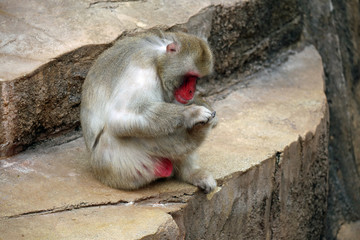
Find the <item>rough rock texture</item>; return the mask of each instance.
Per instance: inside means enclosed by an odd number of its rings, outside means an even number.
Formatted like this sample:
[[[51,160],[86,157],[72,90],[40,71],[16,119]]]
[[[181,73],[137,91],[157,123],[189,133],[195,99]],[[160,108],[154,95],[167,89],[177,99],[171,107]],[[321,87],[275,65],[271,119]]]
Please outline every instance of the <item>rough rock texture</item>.
[[[61,212],[56,213],[21,217],[2,221],[2,227],[1,239],[97,239],[101,240],[106,239],[123,240],[140,239],[147,239],[141,237],[147,236],[151,239],[171,239],[179,234],[179,230],[172,217],[162,210],[149,207],[117,206],[98,206],[100,207],[82,208],[75,211]],[[3,227],[11,227],[7,230]]]
[[[34,143],[79,127],[79,113],[81,85],[94,59],[105,49],[111,45],[113,40],[137,28],[150,28],[166,24],[165,28],[179,26],[189,31],[208,38],[216,57],[216,74],[210,79],[205,79],[200,88],[204,94],[212,94],[222,91],[237,82],[239,78],[224,79],[234,73],[253,72],[252,64],[260,60],[268,59],[278,51],[289,46],[300,39],[302,28],[300,21],[301,14],[294,0],[276,1],[209,0],[205,1],[139,1],[94,1],[88,0],[38,1],[4,1],[0,3],[1,12],[0,19],[3,23],[0,27],[0,94],[0,132],[5,133],[0,136],[0,156],[9,156],[19,152]]]
[[[359,221],[348,224],[343,224],[340,229],[337,235],[337,239],[340,240],[350,240],[357,239],[360,235],[360,221]]]
[[[213,19],[213,25],[211,29],[209,40],[215,51],[214,54],[217,60],[215,66],[216,73],[223,77],[227,77],[238,71],[244,71],[249,63],[255,60],[264,59],[268,59],[267,55],[278,52],[280,49],[290,45],[299,40],[302,31],[302,27],[300,23],[301,13],[296,4],[296,0],[283,1],[279,3],[275,0],[268,1],[243,1],[237,4],[233,7],[225,7],[220,5],[215,8]]]
[[[303,0],[303,5],[305,28],[305,38],[316,46],[323,60],[326,86],[326,94],[328,99],[330,112],[330,131],[329,154],[330,168],[328,210],[326,221],[326,240],[335,239],[338,231],[343,223],[360,220],[360,34],[360,3],[356,0],[345,1],[337,0],[319,0],[313,1]]]
[[[277,60],[273,58],[280,50],[286,48],[299,41],[302,32],[301,13],[295,0],[280,1],[272,0],[268,1],[242,1],[233,7],[215,6],[212,22],[212,26],[209,38],[209,42],[213,49],[215,58],[215,74],[207,82],[206,94],[213,94],[227,88],[239,80],[239,77],[233,77],[241,73],[243,77],[256,70],[254,63],[260,62],[262,66],[266,60]]]
[[[327,154],[328,112],[323,85],[323,69],[321,60],[314,47],[310,46],[298,53],[293,53],[285,63],[259,72],[251,77],[246,87],[240,87],[215,105],[220,122],[199,151],[200,165],[212,172],[219,185],[215,192],[205,195],[193,186],[173,180],[163,180],[137,191],[125,191],[112,189],[101,184],[92,175],[86,160],[88,156],[82,138],[62,145],[31,150],[0,161],[0,239],[53,239],[80,238],[103,239],[286,239],[319,239],[323,230],[322,220],[325,216],[328,177]]]
[[[326,211],[328,171],[327,153],[328,127],[327,104],[322,105],[322,117],[316,113],[312,111],[310,119],[298,112],[299,108],[294,106],[290,111],[285,102],[292,106],[298,99],[300,105],[304,104],[308,106],[305,102],[316,105],[316,101],[311,100],[312,91],[320,87],[316,82],[306,81],[311,76],[321,76],[322,69],[314,67],[310,73],[307,64],[318,66],[316,57],[307,52],[303,61],[307,62],[306,66],[301,64],[291,64],[281,67],[277,73],[271,72],[258,76],[251,80],[247,88],[232,94],[225,100],[218,103],[216,107],[223,110],[218,114],[227,116],[221,121],[226,125],[226,129],[215,130],[214,134],[217,140],[224,139],[221,144],[213,141],[212,151],[205,155],[211,162],[210,169],[215,172],[237,170],[233,165],[226,166],[229,160],[223,161],[219,156],[220,149],[225,148],[229,158],[237,158],[237,154],[241,153],[247,156],[238,162],[258,157],[264,150],[272,148],[274,154],[266,160],[244,172],[236,172],[226,178],[220,192],[214,196],[211,200],[205,199],[199,194],[190,200],[189,206],[183,212],[184,216],[182,220],[188,239],[319,239],[323,233],[323,221]],[[307,133],[296,134],[301,124],[305,125],[318,122],[317,128]],[[276,145],[283,142],[290,135],[298,139],[280,151]],[[305,91],[298,94],[291,91],[290,88],[300,88]],[[294,67],[299,69],[298,76],[291,71]],[[246,131],[253,131],[256,137],[247,135]],[[223,162],[221,169],[215,169],[220,166],[216,161]],[[259,138],[265,142],[259,144]],[[191,219],[203,219],[195,222]],[[274,124],[281,128],[274,128]],[[228,137],[235,135],[235,139]],[[288,61],[294,63],[292,58]],[[255,107],[259,103],[261,107]]]
[[[23,150],[34,143],[78,128],[81,85],[93,60],[115,40],[141,28],[150,28],[161,25],[165,28],[182,28],[191,33],[206,37],[213,48],[216,60],[215,75],[200,82],[199,90],[205,95],[211,95],[211,99],[225,99],[215,104],[222,122],[200,150],[203,166],[213,172],[221,188],[206,197],[192,186],[174,181],[160,181],[142,190],[130,192],[109,189],[93,179],[86,162],[87,156],[81,139],[57,146],[42,145],[37,149],[0,161],[0,238],[55,239],[61,238],[124,239],[167,239],[171,238],[204,239],[319,239],[322,235],[327,198],[327,136],[328,116],[326,99],[323,93],[322,66],[319,56],[311,46],[289,58],[286,64],[280,65],[289,55],[279,53],[311,41],[316,46],[324,61],[326,88],[329,99],[331,118],[330,154],[331,158],[329,208],[327,215],[326,239],[345,237],[347,233],[356,233],[356,223],[341,224],[359,219],[359,113],[359,5],[357,1],[323,0],[300,0],[270,1],[256,0],[156,1],[98,1],[90,0],[10,1],[4,0],[0,5],[0,157],[10,156]],[[75,137],[70,134],[61,140],[66,141]],[[275,62],[278,67],[263,69]]]

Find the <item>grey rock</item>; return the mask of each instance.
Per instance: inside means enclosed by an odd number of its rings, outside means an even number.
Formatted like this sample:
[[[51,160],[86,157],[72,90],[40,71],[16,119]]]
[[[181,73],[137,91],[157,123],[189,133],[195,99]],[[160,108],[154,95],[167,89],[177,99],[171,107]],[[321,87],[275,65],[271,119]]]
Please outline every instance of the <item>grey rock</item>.
[[[113,189],[103,185],[93,177],[87,162],[88,156],[82,137],[65,144],[48,147],[43,146],[0,160],[0,239],[67,239],[80,238],[103,239],[311,239],[318,239],[324,230],[322,222],[326,211],[328,170],[327,154],[328,126],[328,111],[323,82],[323,69],[320,57],[314,47],[310,46],[288,58],[286,62],[255,74],[246,88],[241,88],[229,94],[226,98],[215,103],[219,124],[199,149],[200,165],[214,174],[219,186],[214,192],[206,195],[193,186],[173,180],[161,180],[135,192]]]

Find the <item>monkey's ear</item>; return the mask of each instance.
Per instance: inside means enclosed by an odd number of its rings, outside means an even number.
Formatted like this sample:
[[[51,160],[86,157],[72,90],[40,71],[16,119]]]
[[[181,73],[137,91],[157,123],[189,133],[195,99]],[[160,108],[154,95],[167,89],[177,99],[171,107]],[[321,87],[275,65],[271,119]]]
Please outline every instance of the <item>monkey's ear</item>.
[[[169,53],[169,52],[171,53],[175,53],[179,51],[179,47],[177,43],[175,42],[171,42],[173,43],[168,44],[166,48],[166,52]]]

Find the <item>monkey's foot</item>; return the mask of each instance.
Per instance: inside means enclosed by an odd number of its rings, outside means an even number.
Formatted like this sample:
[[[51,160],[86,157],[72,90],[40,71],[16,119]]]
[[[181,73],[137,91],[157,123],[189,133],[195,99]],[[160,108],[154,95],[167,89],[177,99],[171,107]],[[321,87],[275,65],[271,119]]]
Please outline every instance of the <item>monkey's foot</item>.
[[[165,158],[160,158],[155,167],[155,175],[158,177],[167,177],[171,176],[173,170],[173,166],[171,161],[169,159]]]
[[[217,184],[214,178],[210,175],[205,178],[201,179],[199,179],[193,183],[195,184],[193,185],[197,186],[205,192],[203,193],[208,193],[213,191],[216,188]]]
[[[216,181],[210,173],[206,171],[200,169],[196,170],[195,171],[195,172],[190,175],[188,179],[186,179],[184,180],[198,187],[206,193],[208,193],[212,191],[216,188],[217,184]]]

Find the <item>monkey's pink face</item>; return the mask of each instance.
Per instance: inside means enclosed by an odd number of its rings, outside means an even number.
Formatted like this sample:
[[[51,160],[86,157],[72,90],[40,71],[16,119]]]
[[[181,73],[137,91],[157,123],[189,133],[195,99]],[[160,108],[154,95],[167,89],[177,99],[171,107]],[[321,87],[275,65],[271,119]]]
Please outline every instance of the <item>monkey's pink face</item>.
[[[184,81],[181,86],[174,91],[174,96],[177,102],[181,103],[182,104],[186,104],[193,99],[195,94],[196,88],[197,78],[198,80],[199,76],[197,73],[192,72],[188,72],[184,77]]]

